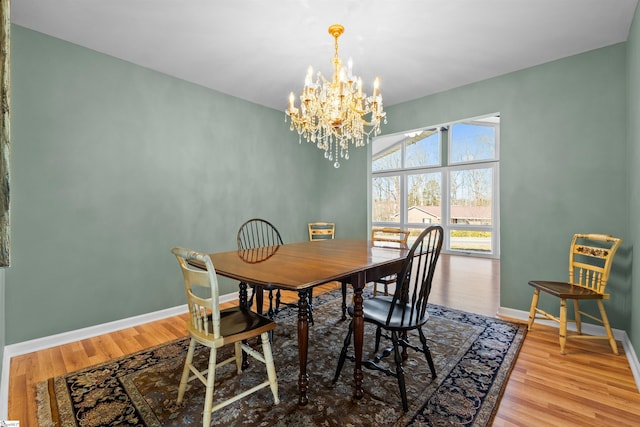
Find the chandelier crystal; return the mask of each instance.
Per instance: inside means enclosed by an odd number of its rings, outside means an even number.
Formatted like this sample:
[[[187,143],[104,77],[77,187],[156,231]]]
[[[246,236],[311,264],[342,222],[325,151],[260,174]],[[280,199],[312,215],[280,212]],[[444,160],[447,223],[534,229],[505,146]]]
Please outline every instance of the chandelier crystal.
[[[372,96],[367,96],[363,91],[362,79],[353,75],[351,59],[348,61],[347,70],[343,66],[338,54],[338,38],[344,33],[344,26],[337,24],[329,26],[328,32],[335,38],[335,53],[333,59],[333,75],[330,81],[319,72],[313,82],[313,67],[309,67],[304,86],[300,96],[300,108],[295,107],[295,96],[292,91],[289,97],[289,104],[286,114],[291,120],[290,130],[298,132],[300,144],[303,137],[323,151],[325,158],[334,162],[335,169],[340,166],[339,159],[349,160],[349,144],[360,147],[370,142],[370,138],[380,134],[380,125],[382,120],[387,124],[379,86],[379,78],[375,79]]]

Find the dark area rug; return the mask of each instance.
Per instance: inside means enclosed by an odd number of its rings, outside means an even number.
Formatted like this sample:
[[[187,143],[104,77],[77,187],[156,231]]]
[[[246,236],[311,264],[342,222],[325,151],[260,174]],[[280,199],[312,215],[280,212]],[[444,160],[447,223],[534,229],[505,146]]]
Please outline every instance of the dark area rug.
[[[348,323],[340,320],[341,298],[338,291],[314,297],[314,325],[310,326],[308,371],[310,376],[309,403],[306,407],[298,407],[298,387],[297,317],[295,308],[279,314],[273,346],[281,403],[274,406],[269,387],[213,413],[211,425],[298,426],[398,426],[402,425],[431,426],[483,426],[490,425],[525,335],[526,326],[435,305],[428,306],[431,316],[425,331],[437,370],[437,378],[433,379],[423,356],[410,350],[405,370],[409,412],[403,412],[396,378],[364,369],[364,399],[353,401],[353,364],[348,360],[336,385],[331,382]],[[43,382],[38,388],[40,426],[191,426],[200,424],[205,388],[197,381],[191,382],[181,406],[175,404],[180,376],[189,340],[185,338]],[[232,395],[261,381],[266,375],[264,365],[255,362],[239,376],[235,374],[234,364],[218,369],[215,396]],[[372,351],[375,331],[370,325],[365,325],[365,356]],[[209,352],[199,347],[198,356],[204,370]]]

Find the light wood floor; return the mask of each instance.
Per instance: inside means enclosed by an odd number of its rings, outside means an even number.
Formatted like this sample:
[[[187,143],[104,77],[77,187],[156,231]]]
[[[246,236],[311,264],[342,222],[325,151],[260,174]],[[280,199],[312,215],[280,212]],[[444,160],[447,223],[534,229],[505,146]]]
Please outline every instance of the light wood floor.
[[[556,328],[535,325],[533,331],[528,333],[517,361],[511,374],[494,422],[494,426],[640,426],[640,396],[627,360],[623,354],[616,356],[611,353],[606,341],[569,342],[567,348],[568,354],[563,356],[559,352]],[[184,325],[185,316],[177,316],[155,322],[13,358],[10,367],[9,402],[9,419],[20,421],[22,427],[37,426],[35,392],[36,384],[50,377],[93,365],[187,335]],[[499,303],[499,261],[495,260],[443,255],[439,263],[430,302],[491,316],[496,314]],[[333,289],[337,286],[329,283],[323,290]]]

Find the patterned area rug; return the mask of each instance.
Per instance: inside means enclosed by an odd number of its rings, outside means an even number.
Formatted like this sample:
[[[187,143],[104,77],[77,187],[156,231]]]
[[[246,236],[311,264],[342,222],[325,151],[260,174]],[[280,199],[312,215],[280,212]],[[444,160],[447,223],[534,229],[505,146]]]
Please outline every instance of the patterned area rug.
[[[269,387],[213,413],[212,425],[299,426],[445,426],[485,426],[490,425],[525,335],[526,326],[434,305],[428,306],[431,316],[425,331],[437,370],[437,377],[433,379],[423,356],[411,351],[405,369],[409,411],[403,412],[396,379],[376,371],[364,370],[364,398],[358,401],[352,400],[352,363],[347,360],[341,376],[335,385],[332,380],[348,323],[340,320],[341,298],[338,291],[314,297],[315,325],[310,326],[308,371],[310,376],[309,403],[305,408],[297,406],[298,390],[297,318],[295,309],[279,314],[273,347],[279,386],[280,404],[274,406]],[[188,389],[182,406],[176,405],[177,388],[188,344],[185,338],[43,382],[38,386],[39,426],[191,426],[200,424],[205,388],[195,380]],[[219,369],[216,381],[216,396],[232,394],[262,380],[266,375],[262,364],[254,363],[238,377],[231,365]],[[370,354],[375,330],[369,325],[365,325],[365,355]],[[209,353],[201,347],[197,353],[204,369]]]

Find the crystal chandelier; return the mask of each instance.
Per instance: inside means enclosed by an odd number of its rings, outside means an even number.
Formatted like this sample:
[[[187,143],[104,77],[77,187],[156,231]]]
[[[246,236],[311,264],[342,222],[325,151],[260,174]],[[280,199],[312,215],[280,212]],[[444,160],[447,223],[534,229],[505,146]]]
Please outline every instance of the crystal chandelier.
[[[328,32],[335,38],[335,53],[333,59],[333,75],[331,80],[327,80],[319,71],[314,83],[313,78],[313,67],[309,67],[303,90],[300,96],[300,108],[295,107],[295,96],[292,91],[289,97],[289,105],[285,115],[291,118],[290,130],[298,132],[300,144],[303,136],[308,142],[316,144],[317,148],[324,150],[325,158],[334,162],[334,168],[340,167],[339,158],[349,160],[349,143],[359,147],[369,143],[371,136],[379,135],[381,119],[386,125],[386,114],[383,110],[382,98],[380,94],[378,77],[374,81],[373,95],[368,97],[363,91],[362,79],[352,74],[352,64],[350,59],[346,71],[338,54],[338,38],[344,33],[344,26],[337,24],[329,26]]]

